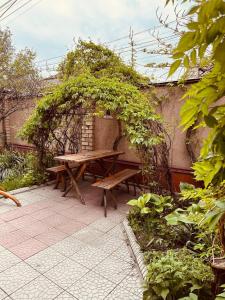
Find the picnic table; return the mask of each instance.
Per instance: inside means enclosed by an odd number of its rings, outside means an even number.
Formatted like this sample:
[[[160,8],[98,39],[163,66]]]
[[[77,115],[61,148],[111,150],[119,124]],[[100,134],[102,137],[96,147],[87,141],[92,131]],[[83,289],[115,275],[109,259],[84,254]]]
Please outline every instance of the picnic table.
[[[103,170],[103,178],[114,172],[117,159],[119,155],[123,154],[125,153],[121,151],[103,150],[95,150],[97,151],[92,151],[75,154],[69,154],[55,157],[54,159],[60,162],[65,165],[66,171],[71,181],[71,185],[67,188],[63,195],[64,196],[73,188],[75,189],[76,193],[82,204],[85,204],[85,201],[77,183],[78,181],[83,175],[89,163],[93,162],[97,162]],[[103,160],[107,158],[112,158],[112,164],[107,168],[106,168]],[[77,163],[78,167],[74,175],[69,163]]]

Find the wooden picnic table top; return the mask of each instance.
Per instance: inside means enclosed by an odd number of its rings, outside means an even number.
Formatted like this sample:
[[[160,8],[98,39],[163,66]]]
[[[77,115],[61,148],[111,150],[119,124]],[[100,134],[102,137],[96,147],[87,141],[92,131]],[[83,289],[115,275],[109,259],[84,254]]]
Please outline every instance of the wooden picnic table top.
[[[54,157],[55,160],[63,162],[72,162],[83,163],[88,162],[94,160],[112,157],[117,156],[121,154],[123,154],[125,153],[121,151],[103,150],[97,150],[95,151],[82,152],[80,153],[74,154],[70,154]]]

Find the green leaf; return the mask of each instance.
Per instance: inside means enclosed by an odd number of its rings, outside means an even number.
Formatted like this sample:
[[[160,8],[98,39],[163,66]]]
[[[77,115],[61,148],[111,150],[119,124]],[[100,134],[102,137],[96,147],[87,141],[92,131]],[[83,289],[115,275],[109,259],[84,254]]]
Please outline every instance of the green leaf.
[[[196,58],[197,54],[196,53],[196,49],[193,49],[190,55],[191,61],[193,65],[196,65],[197,59]]]
[[[181,62],[180,58],[179,60],[177,60],[174,62],[172,64],[170,68],[169,74],[168,77],[169,77],[176,72],[176,71],[179,67],[181,63]]]
[[[141,209],[141,214],[147,214],[151,212],[151,209],[147,207],[145,207]]]
[[[168,294],[169,294],[169,289],[165,288],[167,289],[163,289],[160,293],[161,297],[165,300],[166,299]]]
[[[137,204],[137,200],[135,199],[131,199],[133,200],[130,200],[127,204],[131,206],[136,206]]]
[[[218,123],[215,117],[211,115],[205,115],[204,118],[206,125],[211,128],[215,127]]]
[[[187,68],[189,68],[189,58],[186,54],[183,61],[184,66]]]

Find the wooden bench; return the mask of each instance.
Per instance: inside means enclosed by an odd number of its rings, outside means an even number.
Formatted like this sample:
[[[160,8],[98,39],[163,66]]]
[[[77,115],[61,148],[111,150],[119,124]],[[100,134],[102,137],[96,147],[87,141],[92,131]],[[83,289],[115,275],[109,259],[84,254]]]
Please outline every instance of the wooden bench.
[[[91,185],[102,189],[103,189],[103,197],[104,213],[106,218],[107,216],[107,191],[111,198],[113,200],[115,209],[117,208],[117,202],[112,192],[112,189],[124,182],[125,182],[128,188],[128,193],[129,191],[129,186],[128,179],[140,173],[140,170],[129,169],[125,169],[112,175],[96,182],[93,184]]]
[[[65,167],[66,166],[62,164],[62,165],[51,167],[46,169],[47,172],[52,173],[56,175],[56,182],[54,188],[55,189],[57,189],[60,183],[62,184],[62,191],[65,191],[66,189],[66,178],[67,172]],[[78,164],[71,164],[71,169],[79,167],[78,166]]]
[[[60,165],[58,166],[57,166],[49,168],[46,169],[47,172],[52,173],[56,175],[56,182],[54,188],[55,189],[57,189],[60,183],[61,183],[63,187],[63,192],[66,188],[66,177],[65,179],[66,174],[66,170],[64,165]]]

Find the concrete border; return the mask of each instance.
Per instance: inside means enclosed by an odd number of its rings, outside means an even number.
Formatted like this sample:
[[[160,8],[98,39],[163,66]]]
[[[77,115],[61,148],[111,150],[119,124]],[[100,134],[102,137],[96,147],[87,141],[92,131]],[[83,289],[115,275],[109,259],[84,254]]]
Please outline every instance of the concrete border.
[[[30,186],[31,187],[25,187],[9,191],[6,191],[9,193],[13,195],[14,195],[30,191],[31,190],[32,190],[42,187],[50,185],[54,183],[54,181],[49,181],[43,184]],[[3,198],[3,196],[0,196],[0,198]]]
[[[143,252],[142,252],[140,247],[137,241],[132,229],[129,224],[127,219],[126,218],[123,222],[124,229],[126,234],[135,259],[143,279],[145,279],[145,278],[147,274],[147,268],[144,262]]]

